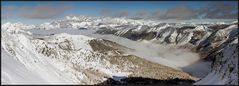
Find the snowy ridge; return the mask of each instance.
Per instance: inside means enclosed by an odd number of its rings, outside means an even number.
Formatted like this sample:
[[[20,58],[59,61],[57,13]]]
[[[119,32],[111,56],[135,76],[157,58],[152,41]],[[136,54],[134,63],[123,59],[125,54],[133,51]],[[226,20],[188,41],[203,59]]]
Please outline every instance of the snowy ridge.
[[[121,54],[124,53],[122,49],[127,49],[127,48],[110,41],[105,40],[101,39],[97,39],[81,35],[71,35],[64,33],[48,36],[39,37],[35,38],[30,34],[25,34],[24,29],[23,32],[18,32],[12,33],[8,31],[3,31],[2,33],[3,40],[2,44],[3,50],[10,54],[9,58],[13,58],[17,60],[21,64],[25,66],[21,67],[32,73],[39,78],[47,77],[49,79],[43,79],[42,82],[33,82],[34,84],[41,83],[46,83],[59,84],[63,83],[72,84],[95,84],[100,83],[104,81],[108,78],[114,78],[114,76],[126,77],[130,76],[135,77],[137,76],[160,79],[163,80],[172,79],[176,78],[184,80],[184,79],[194,81],[197,79],[191,76],[185,72],[168,67],[153,63],[132,55],[126,54]],[[31,76],[27,79],[22,76],[11,76],[11,74],[6,74],[6,71],[3,79],[4,83],[27,83],[27,80],[31,79]],[[26,81],[19,82],[15,81],[17,77],[24,78]],[[156,69],[147,67],[151,65]],[[151,70],[148,74],[144,74],[145,72]],[[142,62],[148,65],[142,65],[141,61]],[[158,73],[163,75],[156,74]]]
[[[4,31],[3,38],[4,42],[2,44],[3,49],[10,53],[18,60],[22,63],[30,70],[34,71],[36,70],[43,74],[45,76],[49,74],[51,73],[46,73],[45,74],[46,70],[50,70],[57,72],[57,76],[60,74],[64,74],[66,73],[68,75],[61,75],[59,79],[55,76],[54,75],[56,74],[50,75],[49,76],[50,82],[47,83],[67,83],[66,81],[70,82],[68,80],[67,78],[63,79],[65,81],[62,81],[58,80],[64,77],[76,77],[74,78],[70,78],[69,80],[73,81],[75,81],[70,83],[93,84],[98,82],[93,82],[89,76],[88,79],[89,77],[88,83],[84,78],[88,77],[82,71],[90,68],[94,68],[94,70],[98,70],[104,72],[102,73],[108,74],[113,77],[114,73],[120,74],[119,70],[116,65],[112,65],[107,61],[104,59],[94,58],[94,55],[103,56],[103,55],[98,53],[94,53],[89,45],[87,45],[87,41],[93,39],[85,36],[73,36],[66,34],[59,34],[54,36],[50,38],[45,41],[43,40],[37,39],[29,40],[33,38],[24,35],[20,33],[18,34],[13,34],[5,33]],[[83,69],[84,70],[76,71],[80,69],[74,69],[74,67],[79,67]],[[52,57],[50,58],[58,59],[56,61],[51,59],[46,58],[48,57]],[[47,64],[51,64],[54,68],[48,68],[49,65]],[[56,45],[52,43],[59,43],[59,46],[54,46]],[[57,66],[54,64],[62,64],[61,66]],[[65,41],[65,39],[69,39],[71,41]],[[128,74],[123,72],[124,76]],[[61,71],[51,70],[54,69],[56,69]],[[72,52],[67,51],[72,49]],[[54,79],[55,77],[55,81],[50,79]],[[7,83],[12,82],[11,80]],[[44,67],[42,67],[46,65],[48,66]],[[8,39],[12,39],[13,40],[8,40]],[[104,80],[102,79],[97,79],[100,80]],[[77,74],[77,76],[73,75]],[[68,43],[71,42],[73,43]],[[38,54],[41,53],[43,54]],[[6,76],[9,77],[11,76]]]
[[[45,83],[52,83],[52,84],[72,82],[74,80],[69,79],[69,76],[62,76],[56,75],[61,72],[53,69],[55,68],[51,66],[54,65],[46,59],[45,58],[44,60],[44,56],[37,54],[33,48],[31,47],[35,47],[30,43],[29,42],[30,40],[25,36],[22,34],[11,34],[3,32],[2,36],[3,38],[2,39],[3,41],[1,45],[4,50],[6,53],[4,54],[8,54],[8,57],[3,57],[5,58],[9,58],[9,59],[14,57],[14,61],[15,59],[18,64],[22,64],[19,67],[20,70],[25,69],[29,72],[29,74],[34,75],[36,79],[32,79],[31,76],[27,77],[22,77],[21,73],[17,74],[13,72],[8,72],[2,71],[8,74],[5,74],[2,80],[9,84],[11,81],[13,85],[15,83],[23,84],[27,84],[26,81],[33,81],[31,82],[36,84]],[[15,77],[11,77],[12,75],[16,75]],[[24,80],[18,80],[22,78]],[[49,70],[50,71],[45,71],[45,70]],[[39,57],[43,57],[43,58],[39,58]],[[9,69],[11,68],[8,68],[5,70]],[[8,80],[4,80],[8,78]],[[39,81],[37,80],[38,78],[39,80]],[[49,66],[44,66],[47,65]]]

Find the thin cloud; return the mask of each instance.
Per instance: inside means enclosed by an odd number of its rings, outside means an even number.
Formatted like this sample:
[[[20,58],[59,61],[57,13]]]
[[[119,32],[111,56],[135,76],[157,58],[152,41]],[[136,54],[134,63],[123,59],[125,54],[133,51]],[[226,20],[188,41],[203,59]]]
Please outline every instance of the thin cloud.
[[[162,16],[163,13],[160,11],[156,11],[152,13],[153,16],[158,17]]]
[[[179,6],[172,8],[168,9],[164,12],[160,10],[156,11],[151,13],[151,18],[169,19],[195,19],[199,18],[210,19],[238,19],[238,5],[234,4],[233,4],[230,2],[210,2],[212,3],[208,3],[207,6],[199,8],[194,8],[187,6]]]
[[[26,12],[23,12],[19,13],[19,16],[30,19],[44,19],[53,18],[58,16],[61,15],[68,10],[72,9],[72,7],[68,6],[61,6],[63,7],[55,6],[35,6],[37,7],[33,7],[32,9],[27,8],[24,10],[31,10]]]
[[[167,18],[182,19],[186,19],[195,18],[196,14],[195,10],[191,7],[187,6],[178,6],[174,8],[172,8],[167,10],[165,16],[163,17]]]
[[[157,10],[152,12],[151,12],[149,16],[149,18],[157,19],[161,19],[164,18],[165,14],[167,10]]]
[[[14,10],[18,7],[14,6],[8,5],[10,6],[1,6],[1,9],[4,10]]]
[[[127,11],[118,11],[120,12],[116,12],[114,15],[114,17],[128,17],[129,16],[129,12]]]
[[[99,14],[106,17],[109,16],[107,17],[112,16],[113,11],[109,9],[102,9],[104,10],[100,10]]]
[[[111,17],[129,17],[130,16],[130,12],[123,10],[118,10],[118,11],[110,9],[103,9],[98,13],[102,16]]]
[[[132,18],[139,19],[143,18],[147,18],[148,16],[148,12],[146,11],[138,11],[140,12],[136,12]]]
[[[16,15],[16,12],[18,7],[17,6],[13,6],[9,5],[10,6],[1,6],[1,10],[2,14],[1,12],[2,16],[1,14],[1,19],[7,19]]]
[[[199,14],[203,15],[202,14],[206,15],[203,17],[205,18],[214,18],[227,19],[231,19],[236,18],[237,20],[238,16],[238,5],[236,4],[234,4],[226,2],[211,2],[213,3],[209,3],[208,6],[205,7],[200,9],[199,12]]]
[[[7,19],[7,17],[3,15],[1,15],[1,20],[3,20]]]

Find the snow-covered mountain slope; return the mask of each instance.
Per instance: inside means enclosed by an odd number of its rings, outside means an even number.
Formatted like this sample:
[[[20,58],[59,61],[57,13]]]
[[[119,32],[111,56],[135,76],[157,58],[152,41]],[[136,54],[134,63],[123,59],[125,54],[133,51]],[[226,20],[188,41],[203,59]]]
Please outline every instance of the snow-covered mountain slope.
[[[119,78],[127,80],[137,77],[148,78],[160,80],[175,80],[171,83],[179,81],[174,79],[186,80],[186,83],[182,82],[181,84],[191,83],[197,79],[179,69],[178,70],[174,69],[178,67],[191,74],[192,74],[203,78],[194,84],[238,84],[238,77],[238,69],[236,68],[238,64],[237,46],[238,34],[238,20],[176,20],[178,21],[137,20],[122,18],[111,18],[89,17],[81,16],[77,17],[73,16],[67,16],[66,19],[54,21],[49,23],[45,23],[40,25],[26,25],[18,23],[14,24],[8,23],[2,25],[2,47],[6,54],[3,56],[14,58],[19,62],[15,63],[23,64],[27,70],[35,74],[35,70],[39,70],[37,74],[44,71],[43,74],[53,79],[57,77],[56,81],[46,82],[47,83],[57,83],[61,81],[65,83],[78,84],[89,84],[108,83],[109,78],[113,78],[113,83],[123,83],[118,81]],[[6,83],[15,82],[14,79],[8,78],[3,80]],[[53,65],[48,67],[40,68],[44,65]],[[50,70],[49,74],[44,74],[46,70]],[[207,64],[212,62],[211,68]],[[66,79],[60,79],[63,77],[70,77]],[[10,77],[11,74],[7,74],[6,77]],[[204,72],[210,70],[210,73]],[[128,40],[122,38],[124,38],[130,39]],[[153,45],[159,45],[159,47]],[[188,82],[187,80],[192,80]]]
[[[175,28],[177,27],[172,27],[161,29],[155,32],[151,31],[153,30],[146,32],[151,28],[147,28],[143,33],[134,29],[124,29],[117,31],[110,31],[112,32],[116,32],[112,34],[135,40],[149,40],[157,43],[169,45],[170,44],[176,45],[182,48],[188,48],[193,50],[197,52],[201,55],[201,58],[204,58],[213,62],[214,63],[220,63],[220,61],[222,61],[217,59],[225,58],[229,59],[234,62],[229,62],[226,64],[212,64],[212,68],[210,73],[204,78],[196,84],[238,84],[238,72],[237,68],[238,62],[238,57],[236,53],[235,56],[218,56],[221,52],[219,51],[223,50],[224,54],[229,55],[230,50],[225,47],[229,46],[231,42],[238,38],[238,26],[235,24],[230,24],[228,25],[213,25],[205,26],[187,27]],[[238,47],[236,47],[237,43],[235,44],[234,45],[234,49],[230,52],[237,52]],[[104,30],[100,30],[96,33],[105,34]],[[231,67],[227,65],[227,64],[235,65]],[[235,70],[230,70],[232,68]],[[217,69],[215,67],[216,65]],[[108,31],[110,30],[105,30]]]
[[[154,42],[165,45],[176,45],[180,47],[178,48],[188,48],[193,50],[201,55],[201,58],[205,58],[205,59],[213,62],[214,63],[219,63],[218,59],[223,58],[227,58],[234,61],[235,62],[230,62],[230,64],[238,65],[237,58],[238,60],[238,56],[230,57],[231,56],[226,56],[222,57],[217,55],[219,54],[223,51],[228,54],[229,53],[227,47],[227,46],[231,45],[231,43],[237,39],[238,39],[238,21],[234,21],[230,23],[207,23],[202,24],[184,23],[161,23],[154,26],[152,25],[122,25],[114,27],[109,27],[99,28],[99,30],[95,32],[101,34],[112,34],[114,35],[124,37],[133,40],[141,41],[142,40],[148,40],[152,42]],[[209,74],[206,79],[213,74],[213,72],[217,71],[217,72],[221,78],[222,79],[217,79],[220,81],[214,80],[216,81],[209,81],[204,84],[238,84],[238,78],[236,78],[238,73],[238,70],[234,69],[234,73],[229,72],[225,71],[230,69],[229,65],[223,64],[212,64],[212,70],[211,68],[212,73],[209,73]],[[234,47],[237,47],[231,51],[233,52],[237,52],[238,47],[234,46]],[[215,66],[219,67],[223,66],[224,67],[219,70],[220,69],[215,69]],[[227,76],[227,79],[222,77]],[[235,69],[236,66],[231,67]],[[217,75],[214,76],[217,77]]]
[[[2,80],[5,84],[29,84],[33,83],[35,84],[44,83],[59,84],[63,83],[72,84],[95,84],[103,82],[108,78],[112,78],[116,80],[113,76],[122,77],[137,77],[152,78],[160,80],[166,80],[177,79],[182,80],[177,84],[188,84],[193,82],[198,79],[184,72],[165,66],[148,61],[137,56],[128,54],[124,51],[130,48],[128,48],[118,44],[117,43],[102,39],[97,39],[81,35],[72,35],[64,33],[47,36],[36,37],[32,36],[31,32],[27,32],[22,29],[15,28],[9,31],[5,25],[2,30],[2,45],[4,58],[8,58],[17,63],[15,64],[11,64],[7,62],[3,65],[5,69],[2,74]],[[15,70],[11,67],[8,69],[7,65],[13,66],[19,64],[19,70]],[[34,80],[32,76],[26,77],[29,75],[21,74],[24,72],[29,72],[30,75],[37,76]],[[40,80],[39,82],[35,81],[39,78]],[[28,83],[28,80],[32,81],[34,82]],[[20,77],[24,80],[19,80]],[[7,70],[13,70],[10,72]]]
[[[215,25],[211,24],[207,25],[199,25],[193,26],[195,25],[186,26],[168,25],[160,26],[159,29],[155,29],[155,25],[154,27],[145,26],[141,26],[125,29],[114,30],[110,29],[102,29],[97,31],[96,33],[103,34],[112,34],[130,39],[139,41],[146,40],[157,43],[165,45],[175,45],[179,47],[180,48],[187,48],[200,54],[200,57],[213,62],[214,63],[220,63],[221,60],[216,60],[214,59],[226,58],[234,61],[232,62],[228,62],[231,64],[238,65],[237,58],[238,60],[238,56],[218,56],[218,53],[219,55],[223,49],[224,53],[229,54],[229,50],[226,47],[230,45],[230,43],[231,43],[237,39],[238,39],[238,27],[237,23],[233,23],[231,24],[223,24]],[[234,70],[233,69],[234,73],[227,71],[231,68],[226,64],[212,64],[211,74],[210,72],[201,82],[200,80],[198,84],[238,84],[238,70]],[[238,47],[234,46],[235,47],[237,47],[230,52],[237,52]],[[219,69],[215,69],[215,66],[220,67]],[[231,67],[233,68],[238,67],[236,66]],[[214,79],[210,81],[208,79]],[[140,28],[142,29],[137,29]]]
[[[227,84],[235,85],[237,84],[238,86],[238,38],[237,40],[233,40],[235,41],[229,44],[218,53],[215,56],[215,60],[213,61],[211,73],[210,73],[205,77],[203,79],[196,83],[194,84],[200,85],[198,84],[204,85],[208,84],[212,84],[212,83],[216,85]]]

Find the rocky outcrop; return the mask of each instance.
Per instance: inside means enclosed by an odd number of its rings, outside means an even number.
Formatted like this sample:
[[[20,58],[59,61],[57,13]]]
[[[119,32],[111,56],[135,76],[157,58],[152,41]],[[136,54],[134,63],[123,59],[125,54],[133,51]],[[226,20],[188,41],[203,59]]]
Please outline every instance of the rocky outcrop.
[[[108,41],[109,40],[92,40],[91,39],[90,44],[95,51],[99,51],[102,53],[116,52],[120,52],[122,54],[117,53],[105,54],[108,55],[108,60],[111,64],[115,64],[123,66],[121,68],[124,68],[129,66],[129,64],[133,65],[135,67],[130,67],[130,70],[127,71],[132,73],[127,76],[129,77],[139,77],[156,79],[160,80],[164,80],[177,79],[183,80],[185,79],[194,81],[198,79],[194,77],[193,77],[182,71],[176,70],[172,68],[155,63],[148,61],[142,58],[138,57],[134,55],[128,55],[126,54],[128,53],[124,52],[127,48],[116,43]],[[112,45],[115,47],[108,47]],[[125,69],[121,69],[123,70]],[[106,49],[108,50],[105,50]]]
[[[117,32],[118,31],[113,29],[109,29],[106,27],[101,27],[103,28],[99,28],[98,32],[97,30],[96,33],[101,34],[113,34]]]

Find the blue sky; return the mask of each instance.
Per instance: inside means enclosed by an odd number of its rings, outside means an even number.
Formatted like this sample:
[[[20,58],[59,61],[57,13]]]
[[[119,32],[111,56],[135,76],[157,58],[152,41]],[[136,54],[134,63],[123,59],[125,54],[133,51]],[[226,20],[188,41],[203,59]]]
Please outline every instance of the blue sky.
[[[67,15],[77,15],[98,16],[116,16],[116,14],[123,14],[119,16],[133,16],[138,14],[136,13],[141,13],[141,15],[146,15],[147,12],[147,17],[149,13],[157,13],[155,12],[162,13],[159,15],[163,15],[163,13],[165,13],[170,9],[174,9],[180,6],[185,6],[180,9],[181,10],[186,12],[184,13],[191,13],[189,11],[185,11],[186,8],[186,10],[195,9],[199,9],[208,6],[208,4],[213,2],[199,1],[177,1],[179,2],[173,1],[147,1],[149,2],[143,1],[134,2],[126,1],[103,1],[99,2],[95,1],[88,1],[90,2],[84,1],[67,1],[69,2],[63,1],[34,1],[28,2],[30,1],[23,1],[19,2],[15,1],[3,1],[2,4],[2,10],[3,8],[2,15],[2,21],[3,19],[5,23],[7,21],[14,22],[19,21],[29,23],[41,23],[45,21],[49,21],[53,19],[57,19],[62,18]],[[237,6],[235,2],[227,2],[231,5],[233,5]],[[214,2],[212,3],[216,3],[218,2]],[[171,17],[174,18],[176,17]]]

